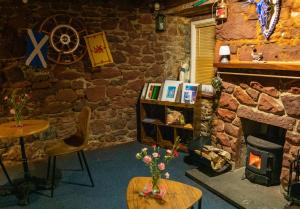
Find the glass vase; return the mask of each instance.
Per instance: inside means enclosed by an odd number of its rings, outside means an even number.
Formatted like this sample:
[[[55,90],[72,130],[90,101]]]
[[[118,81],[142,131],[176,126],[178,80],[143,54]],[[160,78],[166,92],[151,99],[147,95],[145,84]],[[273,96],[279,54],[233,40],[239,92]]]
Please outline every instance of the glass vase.
[[[152,194],[155,195],[159,195],[160,193],[159,182],[160,178],[160,174],[153,174],[152,177]]]
[[[15,114],[15,119],[16,127],[23,127],[22,118],[22,116],[18,114]]]

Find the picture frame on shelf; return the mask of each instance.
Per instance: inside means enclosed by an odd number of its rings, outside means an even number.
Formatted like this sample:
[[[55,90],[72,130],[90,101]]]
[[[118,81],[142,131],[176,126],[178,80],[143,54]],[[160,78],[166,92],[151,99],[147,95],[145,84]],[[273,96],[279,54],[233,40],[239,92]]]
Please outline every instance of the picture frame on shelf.
[[[143,99],[145,99],[147,91],[147,89],[149,84],[150,83],[146,82],[143,87],[140,98]]]
[[[201,84],[201,92],[205,94],[213,94],[214,93],[214,89],[212,85],[210,84]]]
[[[182,82],[183,81],[167,80],[166,80],[164,84],[163,89],[161,101],[166,101],[175,102],[178,91],[179,86]]]
[[[181,103],[194,104],[196,100],[197,96],[198,88],[199,88],[199,84],[195,83],[183,83],[181,99]]]
[[[146,94],[145,99],[150,100],[156,100],[158,99],[161,87],[162,84],[160,83],[149,83],[148,85]]]

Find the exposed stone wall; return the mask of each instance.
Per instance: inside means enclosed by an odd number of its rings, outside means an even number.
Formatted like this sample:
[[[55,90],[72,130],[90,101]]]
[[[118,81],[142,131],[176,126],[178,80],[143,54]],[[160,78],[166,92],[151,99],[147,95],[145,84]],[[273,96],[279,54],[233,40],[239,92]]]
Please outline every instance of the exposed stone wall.
[[[241,138],[242,132],[240,118],[246,118],[260,122],[274,125],[287,129],[286,140],[284,147],[284,157],[281,178],[282,185],[286,185],[288,177],[288,160],[294,158],[296,153],[300,146],[299,120],[300,116],[299,107],[300,103],[299,80],[271,79],[260,79],[257,77],[248,78],[245,76],[226,76],[222,76],[224,88],[220,102],[220,107],[217,111],[217,119],[213,121],[213,141],[219,146],[232,153],[234,160],[237,165],[241,165],[240,158],[243,154]],[[228,18],[226,22],[217,25],[216,36],[217,40],[215,49],[218,53],[220,45],[227,44],[230,46],[231,54],[231,62],[252,61],[251,55],[252,45],[256,48],[258,52],[262,52],[265,61],[300,61],[300,56],[299,51],[300,41],[299,37],[300,31],[300,1],[281,0],[281,9],[279,21],[274,32],[268,41],[262,34],[259,22],[257,17],[255,5],[247,5],[244,1],[228,0]],[[274,71],[269,74],[275,74],[299,76],[298,72],[279,72]],[[215,60],[219,61],[219,55],[215,52]],[[243,72],[252,72],[243,70]]]
[[[300,133],[299,129],[300,123],[300,86],[298,80],[286,81],[288,80],[270,79],[261,79],[251,80],[251,78],[244,79],[241,83],[240,78],[223,77],[223,84],[224,88],[220,100],[219,107],[217,111],[217,118],[213,121],[214,127],[212,139],[215,145],[228,151],[232,154],[234,161],[238,164],[242,164],[246,162],[239,162],[242,150],[241,143],[242,129],[241,122],[241,118],[249,119],[255,121],[281,127],[287,130],[285,143],[284,146],[283,167],[282,169],[281,178],[283,185],[287,185],[288,175],[289,160],[294,159],[300,146]]]
[[[88,105],[92,108],[91,137],[89,143],[89,148],[94,148],[132,141],[136,139],[136,106],[140,91],[145,81],[154,82],[161,82],[165,79],[176,78],[178,69],[181,63],[190,54],[190,27],[188,19],[176,17],[167,17],[167,32],[156,33],[153,18],[148,10],[135,8],[132,2],[116,1],[65,1],[31,1],[27,4],[14,5],[8,1],[0,1],[1,16],[0,23],[2,25],[0,35],[6,39],[0,39],[0,59],[18,57],[23,53],[19,50],[9,50],[12,48],[22,49],[21,44],[17,45],[13,43],[5,32],[8,25],[16,31],[21,31],[21,28],[38,28],[39,24],[48,16],[59,13],[65,13],[81,19],[86,26],[89,34],[96,32],[105,31],[113,57],[115,63],[92,69],[87,55],[81,61],[71,65],[57,65],[50,62],[48,68],[39,71],[24,67],[25,58],[17,61],[0,61],[0,84],[2,95],[15,87],[25,87],[31,90],[33,95],[32,102],[35,110],[26,117],[47,119],[58,138],[63,138],[75,132],[76,118],[83,105]],[[33,160],[44,156],[43,150],[48,142],[32,137],[26,143],[28,157]],[[0,147],[7,147],[2,150],[4,159],[14,161],[20,159],[19,149],[16,145],[18,141],[6,140],[1,140]],[[6,112],[0,111],[0,121],[3,122],[11,119]],[[20,44],[25,39],[19,36]],[[90,2],[83,5],[79,2]]]
[[[229,5],[228,18],[226,22],[217,26],[217,35],[216,52],[219,51],[219,46],[226,43],[230,45],[231,53],[231,61],[235,62],[240,61],[248,61],[252,60],[251,53],[252,49],[251,46],[254,45],[258,52],[263,52],[264,60],[269,61],[300,61],[300,41],[299,37],[300,31],[300,1],[281,0],[282,3],[279,21],[277,25],[274,33],[269,40],[265,40],[262,34],[255,9],[255,5],[247,5],[244,1],[228,0]],[[219,60],[218,53],[215,53],[216,55],[216,60]]]

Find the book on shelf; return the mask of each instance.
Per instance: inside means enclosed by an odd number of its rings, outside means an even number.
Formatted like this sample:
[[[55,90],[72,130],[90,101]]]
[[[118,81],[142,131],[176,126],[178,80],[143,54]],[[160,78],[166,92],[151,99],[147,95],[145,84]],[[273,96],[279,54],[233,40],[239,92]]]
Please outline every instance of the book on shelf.
[[[141,99],[145,99],[147,91],[148,85],[150,83],[145,83],[143,87],[141,95]]]
[[[199,86],[199,84],[195,83],[183,83],[182,87],[181,102],[182,103],[194,104],[196,100]]]
[[[145,99],[156,100],[158,99],[159,94],[161,87],[161,83],[149,83],[147,89]]]

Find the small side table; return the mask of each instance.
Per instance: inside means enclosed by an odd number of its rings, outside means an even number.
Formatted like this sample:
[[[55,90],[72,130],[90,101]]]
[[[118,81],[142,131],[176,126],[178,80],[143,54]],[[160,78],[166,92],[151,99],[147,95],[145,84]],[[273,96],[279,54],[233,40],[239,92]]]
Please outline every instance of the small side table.
[[[19,204],[24,205],[28,205],[28,199],[30,190],[37,187],[38,182],[40,179],[35,178],[31,176],[29,171],[28,162],[25,150],[24,137],[39,133],[49,128],[49,122],[45,120],[22,120],[23,127],[16,127],[15,123],[14,121],[0,124],[0,138],[19,138],[19,142],[21,151],[23,167],[24,177],[19,184],[16,189],[17,194],[16,194],[19,199]]]
[[[131,179],[127,188],[127,203],[128,209],[171,209],[178,208],[182,209],[193,208],[193,206],[198,200],[198,209],[201,209],[202,192],[198,189],[192,186],[187,185],[179,182],[163,179],[160,180],[160,184],[164,185],[167,189],[167,192],[163,200],[157,199],[150,197],[144,197],[139,195],[139,192],[141,192],[146,184],[151,183],[151,177],[135,177]]]

